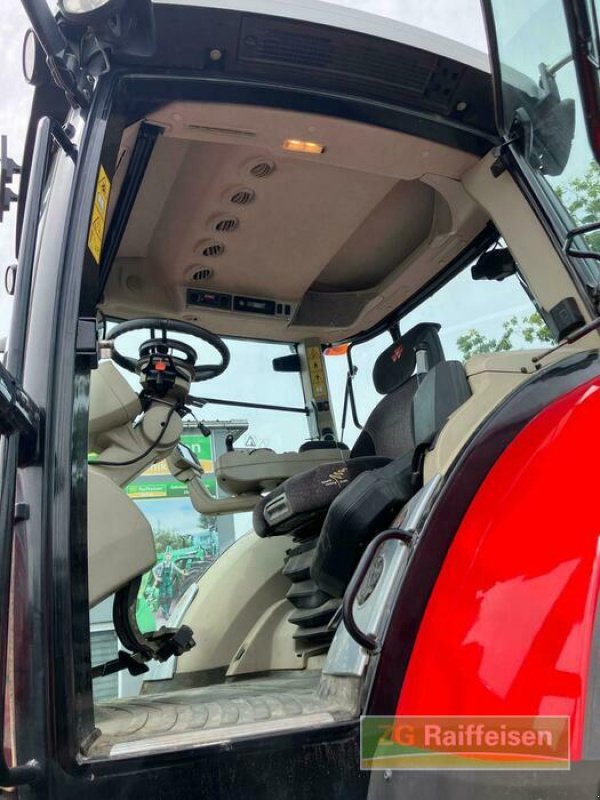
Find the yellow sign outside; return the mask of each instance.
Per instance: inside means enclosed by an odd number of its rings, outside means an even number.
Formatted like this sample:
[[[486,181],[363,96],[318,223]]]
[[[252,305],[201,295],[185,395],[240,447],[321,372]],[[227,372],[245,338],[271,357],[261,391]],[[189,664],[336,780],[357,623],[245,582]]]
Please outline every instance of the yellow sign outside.
[[[99,171],[96,189],[90,224],[88,239],[88,246],[97,264],[101,263],[100,262],[104,231],[110,191],[111,185],[110,181],[104,169],[101,164]]]

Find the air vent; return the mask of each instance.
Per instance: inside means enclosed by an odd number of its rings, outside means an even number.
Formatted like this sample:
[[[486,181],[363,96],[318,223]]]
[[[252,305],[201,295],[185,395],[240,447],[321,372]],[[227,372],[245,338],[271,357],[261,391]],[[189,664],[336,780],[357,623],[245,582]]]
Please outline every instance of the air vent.
[[[235,217],[222,217],[215,220],[213,224],[213,228],[217,231],[223,233],[228,233],[232,232],[238,228],[239,224],[239,220]]]
[[[200,252],[203,257],[212,258],[220,256],[225,252],[225,244],[219,241],[210,239],[204,239],[197,244],[195,249]]]
[[[207,257],[216,257],[221,255],[225,252],[225,247],[223,243],[219,242],[214,242],[207,246],[202,249],[202,254]]]
[[[248,170],[251,175],[256,178],[264,178],[270,176],[276,169],[275,163],[269,160],[261,160],[253,163],[249,166]]]
[[[240,188],[235,190],[230,194],[229,199],[230,202],[237,205],[244,206],[250,204],[255,198],[255,193],[252,189],[248,188]]]
[[[199,269],[192,273],[191,278],[193,281],[202,282],[209,280],[213,276],[214,272],[213,270],[209,268],[204,267]]]

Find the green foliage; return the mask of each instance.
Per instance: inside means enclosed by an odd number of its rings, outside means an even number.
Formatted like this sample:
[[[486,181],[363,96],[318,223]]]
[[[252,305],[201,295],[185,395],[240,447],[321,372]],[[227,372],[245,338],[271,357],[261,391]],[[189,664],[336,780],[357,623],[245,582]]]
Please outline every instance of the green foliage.
[[[456,341],[464,362],[476,354],[508,351],[518,346],[515,337],[529,344],[548,343],[553,341],[551,334],[540,314],[534,311],[532,314],[521,317],[514,316],[503,322],[502,335],[498,338],[487,337],[475,329],[471,329]]]
[[[154,532],[155,542],[157,553],[163,553],[169,545],[174,550],[185,548],[191,546],[192,542],[192,536],[177,533],[169,529],[160,528]]]
[[[198,517],[198,526],[202,529],[206,530],[210,532],[215,531],[217,527],[217,516],[215,515],[200,513]]]
[[[592,161],[583,176],[573,178],[564,186],[556,187],[555,191],[577,224],[586,224],[600,220],[600,167],[596,162]],[[600,230],[586,235],[586,242],[590,249],[600,253]]]

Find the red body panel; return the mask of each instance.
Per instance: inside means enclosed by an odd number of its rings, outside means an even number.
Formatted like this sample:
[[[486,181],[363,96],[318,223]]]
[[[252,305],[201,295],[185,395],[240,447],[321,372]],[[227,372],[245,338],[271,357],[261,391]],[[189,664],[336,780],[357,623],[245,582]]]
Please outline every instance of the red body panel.
[[[600,437],[600,378],[562,396],[536,416],[516,437],[489,472],[460,525],[431,596],[415,644],[397,706],[397,714],[478,714],[571,715],[571,758],[581,757],[588,666],[600,576],[600,479],[596,458]]]

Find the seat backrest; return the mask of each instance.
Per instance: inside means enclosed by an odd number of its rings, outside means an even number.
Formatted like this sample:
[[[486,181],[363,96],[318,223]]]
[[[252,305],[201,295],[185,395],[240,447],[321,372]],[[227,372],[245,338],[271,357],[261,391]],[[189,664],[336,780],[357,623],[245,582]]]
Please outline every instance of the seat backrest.
[[[417,366],[418,354],[422,354],[427,363],[422,365],[424,369],[430,369],[443,360],[444,356],[438,333],[440,325],[432,323],[419,323],[384,350],[376,360],[373,370],[373,382],[377,391],[384,396],[370,414],[351,452],[350,457],[377,456],[396,458],[412,450],[415,444],[411,411],[413,399],[419,384],[420,376],[414,374]]]
[[[446,423],[448,417],[462,405],[471,395],[471,390],[463,364],[457,361],[446,361],[438,364],[429,371],[423,378],[414,396],[412,407],[412,422],[414,434],[415,448],[420,449],[430,446]]]
[[[355,478],[333,501],[328,510],[316,548],[310,574],[319,589],[335,597],[341,597],[368,541],[392,522],[393,517],[420,487],[420,468],[425,450],[432,444],[452,413],[458,409],[470,396],[471,392],[463,365],[455,360],[436,364],[423,377],[414,395],[409,421],[414,428],[414,452],[409,452],[380,468],[366,470]]]

